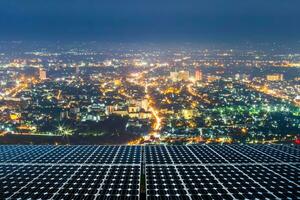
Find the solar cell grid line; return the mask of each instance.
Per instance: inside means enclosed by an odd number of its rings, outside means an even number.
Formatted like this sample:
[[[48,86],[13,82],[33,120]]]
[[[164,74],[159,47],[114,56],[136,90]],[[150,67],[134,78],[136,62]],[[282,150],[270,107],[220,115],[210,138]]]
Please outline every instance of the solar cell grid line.
[[[33,147],[33,148],[29,150],[24,150],[26,151],[20,154],[19,153],[13,154],[15,153],[11,154],[14,155],[12,157],[8,156],[9,158],[4,157],[4,159],[0,157],[0,160],[3,164],[3,162],[7,162],[7,160],[9,160],[15,157],[17,157],[22,156],[22,155],[30,152],[33,151],[33,150],[38,148],[40,146],[37,146]],[[5,152],[8,153],[9,155],[15,150],[10,150],[12,151]]]
[[[252,177],[253,179],[257,181],[266,188],[270,191],[279,199],[299,199],[300,195],[300,187],[296,184],[286,179],[267,169],[260,165],[238,165],[240,166],[236,166],[245,173]]]
[[[230,195],[231,198],[232,197],[234,200],[235,198],[233,195],[222,183],[215,175],[215,174],[211,172],[207,166],[204,166],[207,171],[209,172],[212,177],[214,177],[215,181],[216,179],[217,181],[227,193],[229,196],[228,195],[227,198],[228,200]]]
[[[201,163],[194,154],[190,154],[190,153],[187,147],[185,146],[175,145],[171,145],[173,146],[166,146],[166,147],[169,152],[169,154],[171,158],[175,164],[180,164],[191,163],[189,164],[197,163]]]
[[[272,157],[270,155],[264,154],[266,156],[262,157],[262,153],[254,149],[248,147],[248,145],[230,145],[229,147],[236,150],[241,153],[245,156],[249,157],[257,163],[269,163],[284,162],[280,160]]]
[[[26,150],[30,150],[32,147],[33,146],[25,145],[0,145],[0,156],[3,152],[4,153],[15,150],[22,150],[20,151],[24,150],[22,151]]]
[[[248,178],[253,181],[257,184],[262,188],[269,192],[271,195],[275,196],[273,193],[263,186],[258,182],[253,179],[253,178],[249,176],[237,167],[235,165],[231,165],[244,175]],[[212,151],[214,151],[213,148]],[[226,160],[225,157],[224,159]]]
[[[292,156],[288,154],[284,154],[284,153],[280,151],[276,151],[275,149],[270,148],[266,149],[262,149],[261,147],[257,145],[256,146],[250,145],[246,145],[249,147],[256,150],[257,151],[265,155],[268,155],[275,159],[280,160],[283,162],[287,163],[294,162],[300,162],[300,159],[294,156]]]
[[[15,170],[15,171],[11,171],[13,172],[7,174],[6,176],[2,177],[2,179],[6,178],[7,176],[16,171],[17,170],[21,169],[27,165],[24,165],[23,164],[22,162],[23,167],[22,165],[21,167]],[[40,157],[44,156],[45,155],[41,155]],[[47,153],[49,153],[48,151]],[[14,162],[13,164],[15,164]],[[1,177],[0,179],[1,181]],[[38,159],[38,158],[37,157],[37,159]]]
[[[36,177],[29,182],[24,186],[15,192],[9,197],[7,198],[10,199],[14,196],[14,195],[18,193],[23,189],[24,189],[30,184],[31,184],[40,177],[44,175],[47,171],[51,170],[51,169],[57,165],[53,164],[51,165],[50,165],[48,169],[45,171],[41,173]],[[73,149],[73,151],[79,147],[77,145],[77,147]],[[68,154],[63,157],[60,159],[64,159],[64,157],[68,155]],[[69,154],[73,152],[72,151],[70,152],[69,153]],[[27,166],[26,164],[25,166]]]
[[[25,184],[19,188],[12,188],[17,190],[15,191],[13,191],[11,195],[7,197],[4,198],[7,199],[13,199],[12,197],[16,194],[20,192],[23,189],[30,184],[39,177],[43,175],[42,174],[49,170],[51,167],[48,166],[44,169],[47,169],[43,171],[33,178]],[[33,165],[26,165],[25,164],[24,169],[27,167],[31,167]],[[27,180],[30,178],[26,177]],[[39,168],[42,168],[40,165]]]
[[[16,170],[17,169],[21,167],[21,165],[16,165],[18,166],[12,165],[1,165],[0,163],[0,181],[4,175],[5,176],[11,172]]]
[[[263,145],[265,146],[259,145],[255,145],[260,149],[262,148],[267,150],[265,151],[269,151],[273,153],[274,153],[274,157],[275,155],[280,157],[280,158],[284,159],[284,162],[289,162],[287,161],[296,162],[300,162],[300,157],[286,152],[275,148],[271,146],[274,146],[272,145]]]
[[[101,191],[104,184],[104,180],[108,177],[110,169],[111,169],[112,165],[110,165],[103,179],[103,181],[97,191],[95,195],[95,196],[94,200],[96,200],[98,195],[99,195],[100,191]],[[116,157],[116,156],[120,149],[120,148],[119,146],[116,154],[115,155],[113,160],[114,162],[114,160]]]
[[[178,170],[174,164],[175,164],[174,161],[171,156],[169,151],[166,147],[167,146],[163,146],[165,147],[167,152],[172,162],[172,163],[175,167],[176,172],[184,188],[184,189],[187,193],[188,198],[191,199],[192,199],[190,194],[189,193],[188,189],[185,184],[181,175]]]
[[[121,146],[121,148],[118,154],[116,159],[115,159],[114,163],[119,164],[135,164],[140,164],[141,160],[141,146]]]
[[[65,157],[66,159],[66,155],[71,155],[71,153],[75,151],[80,146],[66,146],[58,145],[53,151],[49,152],[45,155],[44,156],[39,158],[39,159],[34,160],[34,163],[48,163],[52,164],[57,163],[64,160]]]
[[[146,193],[146,199],[149,200],[171,200],[175,199],[180,200],[186,200],[191,198],[187,194],[187,192],[184,188],[183,183],[180,179],[177,172],[176,173],[175,165],[162,166],[158,165],[152,165],[150,166],[146,166],[146,180],[147,184]]]
[[[194,151],[194,155],[203,163],[211,163],[209,164],[218,163],[228,163],[223,158],[219,156],[216,153],[212,152],[207,146],[209,145],[191,145],[188,147],[193,153]]]
[[[0,145],[0,154],[5,152],[11,150],[12,146],[11,148],[12,145]]]
[[[75,173],[71,180],[69,180],[67,184],[64,186],[62,190],[61,189],[55,197],[54,195],[54,199],[60,200],[65,199],[94,199],[98,188],[99,188],[104,179],[104,177],[109,167],[108,165],[102,166],[99,165],[95,166],[86,165],[82,165],[80,169]]]
[[[293,150],[293,151],[296,150],[298,152],[300,152],[300,148],[297,148],[297,146],[300,146],[300,145],[287,145],[286,147]]]
[[[273,147],[281,147],[291,149],[291,150],[300,152],[300,148],[297,147],[300,145],[296,145],[292,144],[290,145],[280,144],[274,144]]]
[[[55,196],[56,195],[63,189],[66,184],[68,184],[68,183],[74,176],[82,167],[84,165],[82,165],[78,167],[76,171],[72,174],[68,180],[66,180],[66,181],[56,192],[56,194],[55,192],[51,198],[52,200]],[[93,154],[95,151],[100,147],[96,147],[93,152],[93,153],[91,153],[87,159],[86,159],[84,163],[87,162],[88,158],[90,158]]]
[[[5,174],[4,176],[0,177],[0,180],[2,180],[9,176],[15,172],[27,166],[26,164],[21,164],[23,165],[19,165],[19,168],[17,168],[14,170],[10,171],[10,172]],[[11,166],[11,164],[7,165],[5,166]]]
[[[97,197],[97,199],[123,199],[138,200],[140,197],[140,186],[139,188],[140,182],[140,166],[138,165],[125,166],[121,165],[117,164],[119,165],[112,165],[108,173],[108,175],[106,179],[104,179],[104,182],[101,190]]]
[[[64,187],[64,186],[68,184],[68,183],[74,176],[82,167],[84,165],[80,165],[82,166],[79,166],[75,172],[70,176],[68,180],[66,180],[62,186],[55,192],[51,198],[52,200]],[[97,146],[94,150],[85,161],[84,163],[87,162],[88,158],[90,158],[93,154],[98,148]]]
[[[259,152],[259,153],[272,158],[276,160],[281,163],[288,163],[290,162],[285,162],[273,156],[263,152],[255,148],[251,147],[251,145],[247,145],[247,147],[253,149],[255,151]]]
[[[223,158],[228,162],[231,163],[250,163],[254,161],[250,159],[243,155],[242,155],[230,148],[228,148],[228,145],[208,145],[208,147],[216,153]]]
[[[8,199],[9,199],[15,195],[17,195],[20,191],[25,189],[28,185],[33,183],[35,181],[40,177],[44,175],[44,174],[50,170],[55,167],[56,167],[58,166],[55,164],[51,164],[48,169],[40,174],[38,174],[40,175],[36,177],[27,184],[21,188],[16,192],[9,197]],[[61,158],[57,163],[61,160],[63,159],[78,148],[78,146],[76,146],[73,150],[66,155]],[[61,166],[62,166],[64,165],[60,165],[57,167]],[[25,166],[27,166],[26,164]]]
[[[53,194],[74,172],[78,167],[76,166],[69,166],[57,165],[53,164],[55,165],[49,167],[49,170],[45,172],[36,178],[30,183],[23,188],[17,192],[12,196],[12,199],[49,199]]]
[[[300,164],[292,164],[290,165],[299,170],[300,170]]]
[[[87,163],[94,164],[111,164],[113,161],[113,159],[117,153],[119,146],[101,146],[101,144],[94,154],[94,156],[89,158],[87,162]]]
[[[19,156],[13,158],[7,161],[7,162],[12,163],[31,163],[35,160],[42,157],[50,152],[57,147],[53,146],[50,146],[46,145],[48,146],[40,146],[32,151],[26,153]]]
[[[273,146],[268,145],[268,147],[284,153],[295,157],[300,158],[300,151],[291,149],[286,146],[282,146],[272,145]]]
[[[274,171],[259,163],[257,163],[257,164],[270,171],[276,174],[284,179],[285,179],[290,182],[294,182],[292,181],[278,173]],[[248,158],[252,160],[252,159],[248,157]],[[240,153],[239,153],[239,154],[243,155]],[[253,161],[255,162],[254,159]],[[299,184],[298,186],[300,187]],[[297,184],[296,182],[295,184]]]
[[[0,151],[3,150],[7,151],[19,149],[24,150],[28,149],[29,150],[35,147],[32,145],[0,145]]]
[[[234,199],[235,198],[229,190],[221,183],[219,179],[217,179],[215,175],[211,172],[207,166],[203,165],[202,165],[209,173],[222,187],[227,193],[228,195]],[[195,156],[196,156],[193,151],[188,147],[190,146],[187,146],[187,148],[190,152],[192,154]],[[202,163],[200,159],[197,157],[197,159],[198,159],[200,163]]]
[[[91,156],[99,147],[100,146],[84,145],[80,145],[78,149],[73,153],[72,154],[61,161],[59,162],[62,163],[76,163],[80,164],[82,163],[86,163],[89,158],[91,158]]]
[[[253,179],[246,175],[238,169],[233,165],[217,165],[213,166],[207,166],[208,170],[212,172],[212,174],[214,174],[216,179],[220,181],[220,182],[231,194],[234,198],[235,199],[273,199],[277,197],[272,194],[272,193],[253,180]]]
[[[298,145],[290,145],[291,148],[298,150],[300,150],[300,144],[296,144]]]
[[[284,177],[288,177],[286,178],[297,184],[300,185],[300,169],[297,168],[293,166],[285,164],[281,165],[278,165],[271,164],[267,165],[263,165],[270,170],[279,174]]]
[[[35,159],[35,160],[40,158],[41,157],[42,157],[50,152],[46,152],[45,154],[41,155],[39,155],[41,156]],[[26,166],[26,163],[22,163],[23,166],[18,169],[15,170],[23,169],[21,168]],[[11,173],[7,174],[7,175],[3,177],[2,176],[3,179],[6,178],[6,176],[11,175],[9,174]],[[55,149],[56,148],[52,149],[51,151]],[[15,171],[10,172],[12,173]],[[14,164],[16,163],[11,163]],[[0,179],[1,181],[1,178]]]
[[[231,197],[236,198],[238,198],[232,194],[228,189],[229,189],[231,188],[226,188],[223,184],[218,177],[215,177],[217,176],[213,173],[212,172],[210,169],[210,168],[217,167],[219,167],[217,166],[219,165],[213,165],[209,166],[204,166],[210,173],[218,182],[228,193]],[[236,170],[236,167],[230,164],[231,165],[224,165],[220,164],[219,166],[224,166],[231,167],[235,168]],[[253,181],[253,179],[252,179],[243,173],[239,171],[241,170],[238,169],[237,170],[248,178],[248,179]],[[271,191],[265,190],[267,191],[271,194],[270,196],[276,197],[270,192]],[[261,185],[257,184],[258,185],[261,187]],[[191,153],[193,154],[192,150]],[[266,189],[263,187],[262,187],[262,188]]]
[[[172,161],[168,153],[167,152],[166,147],[165,149],[163,145],[158,145],[152,146],[154,145],[148,145],[150,146],[145,146],[145,160],[147,164],[157,164],[172,163]]]
[[[67,157],[77,150],[80,146],[77,146],[75,147],[70,151],[59,159],[56,163],[60,163],[61,161],[65,160],[66,156]]]

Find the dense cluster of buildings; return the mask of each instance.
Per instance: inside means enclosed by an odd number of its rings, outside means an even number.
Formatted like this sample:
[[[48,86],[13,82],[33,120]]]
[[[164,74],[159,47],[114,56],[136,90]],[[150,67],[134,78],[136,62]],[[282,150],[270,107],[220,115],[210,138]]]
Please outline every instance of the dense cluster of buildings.
[[[272,56],[266,60],[255,58],[251,60],[255,52],[250,53],[247,57],[243,51],[240,55],[233,51],[212,51],[204,50],[200,52],[194,50],[174,53],[170,55],[161,57],[159,52],[146,51],[114,53],[110,55],[105,55],[102,60],[97,58],[104,53],[72,50],[52,53],[42,52],[26,53],[32,58],[17,58],[0,65],[0,112],[0,135],[13,134],[58,135],[62,133],[92,135],[100,136],[115,128],[118,134],[125,132],[140,135],[140,139],[131,143],[154,142],[234,142],[274,142],[291,140],[300,133],[300,79],[297,73],[290,73],[289,69],[297,72],[300,68],[283,65],[284,72],[279,73],[277,64],[286,61],[281,59],[271,62]],[[263,71],[265,63],[273,63],[274,71]],[[229,68],[242,63],[246,66],[242,70]],[[114,124],[117,119],[119,124],[125,124],[119,127]],[[257,74],[251,72],[252,69],[259,69]],[[293,58],[292,62],[298,62]]]

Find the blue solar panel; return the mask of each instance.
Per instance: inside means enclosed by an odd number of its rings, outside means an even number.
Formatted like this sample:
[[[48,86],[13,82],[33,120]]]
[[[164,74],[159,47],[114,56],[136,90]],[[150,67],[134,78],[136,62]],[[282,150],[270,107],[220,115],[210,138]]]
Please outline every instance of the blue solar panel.
[[[163,199],[176,199],[180,200],[191,199],[300,199],[300,169],[299,154],[300,150],[299,146],[277,145],[204,145],[170,146],[155,145],[149,146],[91,146],[87,145],[77,146],[49,146],[0,145],[0,199],[116,199],[139,199],[146,198],[150,200]]]

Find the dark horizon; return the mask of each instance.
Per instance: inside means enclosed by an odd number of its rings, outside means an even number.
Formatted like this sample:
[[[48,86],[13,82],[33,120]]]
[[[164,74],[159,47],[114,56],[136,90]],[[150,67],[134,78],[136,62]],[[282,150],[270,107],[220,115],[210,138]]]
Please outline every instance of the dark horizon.
[[[177,0],[160,2],[156,0],[146,1],[131,0],[126,2],[117,0],[109,1],[80,0],[70,1],[64,1],[58,0],[46,1],[31,0],[24,2],[16,0],[5,0],[0,2],[0,25],[1,29],[0,36],[1,40],[39,40],[54,41],[58,40],[69,41],[86,41],[135,42],[224,42],[230,43],[242,41],[288,42],[299,41],[300,29],[298,20],[300,16],[298,9],[300,5],[299,1],[291,0],[285,1],[275,0],[270,3],[258,0],[246,1],[231,0],[227,1],[217,0],[212,1],[196,0],[181,1]]]

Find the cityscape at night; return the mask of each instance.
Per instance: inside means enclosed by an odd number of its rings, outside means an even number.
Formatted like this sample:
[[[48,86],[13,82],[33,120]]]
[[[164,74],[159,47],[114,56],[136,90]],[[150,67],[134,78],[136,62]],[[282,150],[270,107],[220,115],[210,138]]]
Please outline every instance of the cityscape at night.
[[[0,0],[0,200],[300,200],[300,0],[294,0],[171,0]]]
[[[199,48],[189,44],[183,44],[180,49],[175,48],[159,47],[152,43],[143,48],[128,44],[121,44],[109,49],[105,47],[99,48],[99,43],[82,43],[78,46],[63,47],[58,43],[55,49],[53,45],[32,47],[25,43],[2,43],[3,48],[8,50],[1,55],[0,75],[1,79],[1,107],[0,130],[3,143],[13,143],[70,144],[131,144],[182,144],[205,143],[296,143],[300,133],[300,55],[291,49],[274,44],[256,49],[250,48]],[[27,50],[10,53],[10,48],[21,48],[26,45]]]

